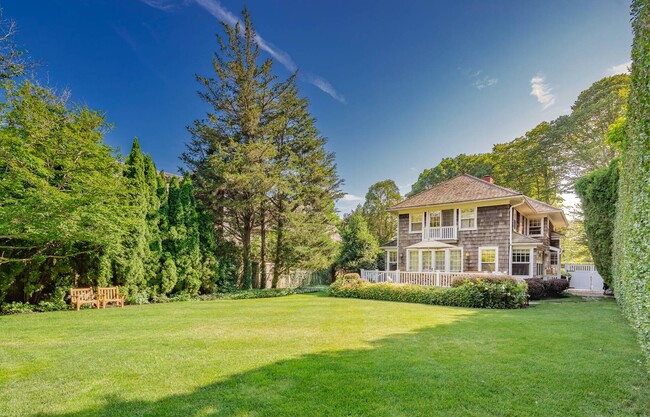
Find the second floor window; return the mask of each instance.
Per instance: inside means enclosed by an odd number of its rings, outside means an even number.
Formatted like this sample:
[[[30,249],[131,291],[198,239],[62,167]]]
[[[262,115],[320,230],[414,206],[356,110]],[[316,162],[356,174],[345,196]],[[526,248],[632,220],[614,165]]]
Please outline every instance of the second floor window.
[[[415,233],[416,232],[422,232],[423,217],[422,214],[410,214],[409,217],[410,220],[409,225],[409,232]]]
[[[529,235],[542,235],[542,219],[530,219],[529,222],[528,231],[529,229]]]
[[[470,208],[468,209],[460,209],[460,230],[467,229],[476,229],[476,208]]]

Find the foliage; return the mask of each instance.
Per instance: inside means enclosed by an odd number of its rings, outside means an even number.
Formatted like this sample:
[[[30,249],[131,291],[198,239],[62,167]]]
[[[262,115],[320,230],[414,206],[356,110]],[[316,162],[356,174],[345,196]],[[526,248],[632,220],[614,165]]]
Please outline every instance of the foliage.
[[[581,210],[573,209],[571,212],[571,220],[568,227],[564,229],[565,238],[562,241],[562,263],[592,263],[593,259],[588,247],[588,241],[584,229],[584,216]]]
[[[29,313],[34,311],[34,306],[28,303],[18,302],[14,302],[10,303],[6,303],[2,305],[2,313],[7,314]]]
[[[463,173],[467,173],[476,177],[480,178],[487,175],[492,175],[494,168],[491,154],[475,154],[471,155],[461,154],[452,158],[451,157],[443,158],[439,164],[433,168],[424,170],[419,176],[417,181],[412,186],[412,190],[406,195],[409,197],[421,192],[439,183],[450,179]]]
[[[575,189],[581,200],[584,214],[584,227],[588,241],[588,245],[598,271],[607,285],[612,286],[613,239],[619,178],[618,165],[618,160],[613,160],[609,168],[601,168],[590,173],[581,178],[576,182]]]
[[[526,283],[510,278],[495,280],[490,280],[478,278],[471,278],[461,281],[451,288],[428,287],[413,285],[386,283],[373,284],[354,277],[344,277],[331,284],[330,296],[338,297],[355,298],[428,304],[451,306],[481,308],[518,308],[524,305],[527,298]]]
[[[387,209],[400,202],[401,198],[399,189],[393,180],[385,180],[376,183],[370,186],[366,194],[364,203],[362,207],[362,212],[368,226],[370,233],[372,233],[380,244],[384,244],[396,237],[397,229],[397,215],[387,212]]]
[[[240,288],[249,289],[255,284],[263,286],[267,281],[253,276],[253,263],[265,266],[271,258],[273,265],[272,286],[276,285],[281,274],[292,267],[325,267],[333,262],[336,246],[331,237],[335,225],[334,200],[340,194],[333,154],[324,150],[325,141],[317,130],[306,99],[299,97],[294,76],[280,83],[272,71],[272,61],[268,59],[259,64],[258,36],[255,32],[248,11],[243,10],[244,25],[223,23],[226,38],[218,36],[219,51],[214,55],[213,64],[215,74],[211,77],[197,76],[201,89],[200,96],[209,106],[208,118],[196,120],[189,130],[192,138],[181,158],[193,173],[198,198],[217,223],[217,240],[225,240],[237,245],[237,252],[229,251],[229,256],[235,254],[241,258]]]
[[[340,252],[337,261],[337,267],[344,271],[354,272],[363,269],[374,269],[379,246],[377,240],[369,231],[365,220],[361,212],[358,209],[345,219],[340,227],[341,243]]]
[[[569,287],[569,281],[565,279],[549,279],[543,281],[544,288],[546,296],[555,297],[562,295]]]
[[[528,287],[528,295],[531,300],[538,300],[542,298],[546,295],[544,281],[540,278],[530,278],[525,280]]]
[[[634,33],[631,76],[632,86],[627,105],[627,130],[625,147],[620,163],[620,176],[618,200],[614,233],[614,256],[613,275],[614,291],[624,313],[638,331],[642,346],[650,356],[650,181],[650,123],[650,6],[646,0],[633,0],[632,5],[632,26]]]
[[[494,276],[478,275],[468,275],[456,277],[452,278],[451,287],[458,287],[469,283],[478,284],[482,282],[486,283],[495,284],[501,284],[514,285],[519,281],[515,278],[510,276],[498,275],[495,274]]]

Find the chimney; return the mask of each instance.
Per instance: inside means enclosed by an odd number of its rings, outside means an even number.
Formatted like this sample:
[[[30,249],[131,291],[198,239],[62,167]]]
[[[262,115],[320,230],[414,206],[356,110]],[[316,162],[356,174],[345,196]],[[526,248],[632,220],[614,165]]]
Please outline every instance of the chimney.
[[[493,177],[491,175],[487,175],[483,177],[483,180],[489,183],[493,183]]]

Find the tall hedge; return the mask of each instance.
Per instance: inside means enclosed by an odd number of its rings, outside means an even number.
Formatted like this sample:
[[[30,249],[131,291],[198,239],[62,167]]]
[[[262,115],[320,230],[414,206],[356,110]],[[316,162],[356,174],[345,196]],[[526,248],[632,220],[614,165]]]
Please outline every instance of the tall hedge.
[[[584,213],[584,227],[588,242],[588,246],[597,269],[607,285],[612,287],[613,238],[615,217],[616,217],[616,205],[618,197],[618,183],[619,177],[618,160],[614,160],[608,168],[603,168],[592,172],[580,178],[575,185],[575,190],[581,200]]]
[[[631,71],[632,87],[628,101],[628,128],[625,149],[621,160],[618,204],[616,218],[614,244],[614,286],[617,298],[624,312],[638,330],[642,345],[650,356],[650,2],[646,0],[633,0],[632,5],[632,23],[634,34],[632,53],[633,62]]]

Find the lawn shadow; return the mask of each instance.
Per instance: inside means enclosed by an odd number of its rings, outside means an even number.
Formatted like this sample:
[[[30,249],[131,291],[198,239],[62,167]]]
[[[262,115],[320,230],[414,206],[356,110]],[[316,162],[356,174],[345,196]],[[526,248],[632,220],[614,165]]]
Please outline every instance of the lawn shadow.
[[[97,415],[111,416],[415,416],[566,415],[641,415],[643,408],[650,405],[644,397],[650,394],[649,384],[623,384],[611,376],[613,369],[598,368],[582,369],[565,353],[566,345],[559,345],[544,332],[537,336],[527,336],[529,323],[524,320],[526,311],[509,312],[477,311],[451,323],[387,337],[370,343],[370,348],[316,353],[278,362],[227,378],[185,394],[169,396],[155,401],[134,401],[110,396],[95,408],[69,413],[35,415],[69,417]],[[614,348],[599,355],[594,361],[608,361],[617,354]],[[590,340],[590,334],[574,335],[572,343]],[[503,327],[504,315],[512,320],[512,326]]]

